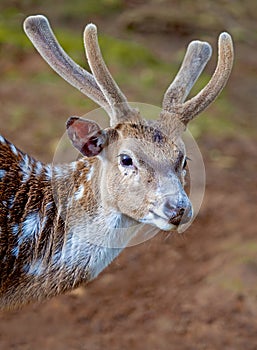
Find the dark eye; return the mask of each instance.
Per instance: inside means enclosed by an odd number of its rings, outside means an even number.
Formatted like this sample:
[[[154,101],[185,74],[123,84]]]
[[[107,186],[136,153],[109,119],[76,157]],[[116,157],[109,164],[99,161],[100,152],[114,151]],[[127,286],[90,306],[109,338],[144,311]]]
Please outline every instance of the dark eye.
[[[184,170],[187,166],[187,158],[185,158],[183,164],[182,169]]]
[[[120,164],[125,167],[132,167],[133,165],[133,161],[131,157],[125,154],[121,154],[120,157]]]

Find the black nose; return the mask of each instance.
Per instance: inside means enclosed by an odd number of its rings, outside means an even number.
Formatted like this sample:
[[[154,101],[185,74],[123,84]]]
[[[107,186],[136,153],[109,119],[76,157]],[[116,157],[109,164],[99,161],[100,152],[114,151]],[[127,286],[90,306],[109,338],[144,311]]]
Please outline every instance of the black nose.
[[[184,223],[190,220],[191,216],[189,215],[190,213],[190,209],[189,207],[181,206],[176,206],[172,205],[169,201],[166,201],[166,202],[163,209],[164,213],[169,219],[169,223],[178,226],[181,222],[183,216],[183,223]]]

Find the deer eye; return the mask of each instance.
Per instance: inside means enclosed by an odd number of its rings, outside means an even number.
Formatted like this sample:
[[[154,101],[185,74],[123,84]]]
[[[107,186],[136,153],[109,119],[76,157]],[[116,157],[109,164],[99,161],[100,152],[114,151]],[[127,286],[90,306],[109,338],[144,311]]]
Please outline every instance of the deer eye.
[[[133,167],[133,162],[132,158],[129,155],[123,154],[118,155],[120,156],[120,164],[124,167]]]
[[[184,171],[187,166],[187,157],[186,157],[183,162],[182,167],[182,168]]]

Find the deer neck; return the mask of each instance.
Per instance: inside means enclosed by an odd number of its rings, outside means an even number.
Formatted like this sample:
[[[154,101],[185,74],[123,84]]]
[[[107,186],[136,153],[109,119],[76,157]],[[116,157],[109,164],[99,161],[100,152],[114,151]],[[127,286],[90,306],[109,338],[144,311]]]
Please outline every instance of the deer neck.
[[[54,271],[67,271],[67,274],[75,270],[77,275],[76,278],[86,280],[90,280],[96,277],[120,252],[127,244],[132,237],[134,220],[130,219],[108,205],[104,205],[100,179],[103,175],[103,171],[101,163],[98,158],[87,159],[83,158],[75,162],[69,164],[52,166],[48,165],[44,168],[49,177],[48,185],[51,190],[51,200],[45,204],[44,216],[41,220],[40,226],[46,221],[45,229],[51,231],[53,236],[44,242],[48,250],[47,257],[51,260],[52,264],[46,263],[44,269],[44,263],[40,264],[40,259],[34,262],[35,268],[28,266],[28,272],[39,275],[47,273],[49,276],[49,266],[53,267]],[[47,213],[47,207],[53,206],[53,212]],[[52,222],[47,223],[48,218],[52,215]],[[37,244],[38,249],[41,249],[41,245]],[[40,255],[41,252],[39,252],[34,255]],[[51,241],[52,247],[48,246]],[[41,234],[44,235],[42,230]]]
[[[25,304],[28,300],[38,300],[55,295],[75,287],[81,283],[93,279],[115,258],[126,245],[131,237],[132,231],[130,227],[134,221],[124,217],[112,208],[105,208],[101,200],[101,191],[98,184],[103,171],[100,161],[96,158],[89,161],[84,159],[79,160],[70,164],[59,166],[43,165],[26,155],[17,152],[17,159],[11,160],[18,164],[17,171],[12,170],[5,176],[15,179],[13,187],[6,194],[6,204],[9,208],[3,217],[2,235],[6,232],[12,232],[12,237],[8,236],[8,245],[0,251],[3,256],[1,269],[2,277],[0,292],[4,296],[1,301],[11,305],[13,301]],[[27,201],[23,203],[18,203],[20,196],[25,192]],[[22,290],[17,286],[24,285]],[[18,207],[21,212],[16,213]],[[9,197],[13,199],[8,202]]]

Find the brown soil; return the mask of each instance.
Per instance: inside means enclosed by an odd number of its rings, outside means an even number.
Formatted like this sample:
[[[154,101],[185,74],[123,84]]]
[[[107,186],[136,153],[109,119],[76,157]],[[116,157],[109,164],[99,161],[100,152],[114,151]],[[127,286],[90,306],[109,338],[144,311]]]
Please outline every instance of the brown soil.
[[[207,184],[204,201],[200,213],[193,224],[183,236],[160,233],[154,238],[138,246],[127,248],[94,282],[71,293],[51,300],[43,304],[29,306],[18,311],[0,312],[0,350],[16,349],[23,350],[43,349],[48,350],[98,350],[102,349],[111,350],[166,350],[173,349],[178,350],[211,349],[252,350],[257,349],[257,250],[256,227],[256,173],[257,165],[256,150],[257,142],[246,135],[229,136],[207,135],[200,138],[199,145],[204,156],[207,175]],[[256,73],[256,62],[250,62],[255,49],[241,46],[238,52],[241,64],[249,74],[247,79],[242,70],[236,70],[228,89],[228,94],[237,107],[236,119],[240,115],[256,127],[256,122],[251,119],[256,110],[256,74],[254,79],[252,74]],[[29,140],[38,138],[32,134],[37,128],[37,123],[31,115],[23,135],[21,131],[23,125],[15,130],[8,129],[6,136],[25,150],[41,158],[50,159],[49,153],[45,152],[39,144],[29,147]],[[50,91],[41,97],[26,96],[26,89],[12,81],[12,88],[2,87],[0,92],[4,107],[9,99],[13,99],[14,92],[17,99],[27,98],[29,106],[47,111],[53,98]],[[35,70],[34,58],[28,57],[21,65],[24,71]],[[212,156],[212,149],[217,149],[226,156],[217,159]],[[56,114],[64,111],[61,103],[54,106]],[[248,55],[242,58],[242,52],[247,49]],[[2,121],[8,122],[4,115]],[[64,120],[60,122],[60,131]],[[240,92],[235,88],[240,85]],[[246,115],[242,116],[246,108]]]

